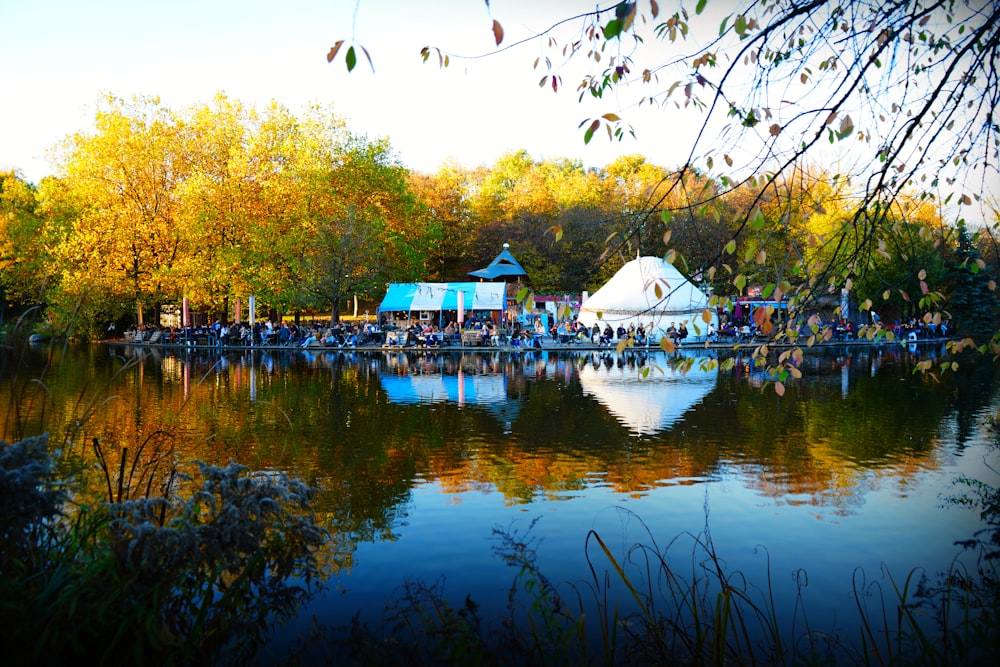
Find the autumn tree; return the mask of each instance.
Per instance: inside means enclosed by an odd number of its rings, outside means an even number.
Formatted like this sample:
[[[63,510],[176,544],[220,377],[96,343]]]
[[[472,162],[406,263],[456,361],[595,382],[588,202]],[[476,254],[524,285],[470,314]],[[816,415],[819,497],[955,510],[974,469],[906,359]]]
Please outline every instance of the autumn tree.
[[[410,173],[408,177],[410,187],[426,211],[427,218],[440,229],[441,240],[427,258],[427,279],[434,281],[464,280],[469,272],[481,267],[474,262],[475,252],[474,221],[469,203],[470,189],[475,180],[470,171],[456,164],[444,164],[435,174]]]
[[[126,100],[106,95],[99,104],[93,133],[77,133],[65,140],[58,154],[63,187],[57,194],[67,198],[63,205],[77,208],[71,234],[56,248],[63,316],[82,316],[75,304],[85,304],[92,312],[108,313],[127,303],[134,306],[138,322],[143,322],[143,308],[157,305],[176,291],[171,272],[181,250],[183,238],[178,224],[179,204],[177,188],[186,175],[186,162],[179,152],[174,115],[154,97]]]
[[[303,306],[329,308],[334,321],[339,320],[342,303],[352,295],[373,299],[383,291],[386,282],[416,279],[424,274],[426,259],[440,238],[440,224],[429,219],[409,185],[406,170],[398,161],[386,139],[372,140],[346,133],[341,144],[317,144],[310,171],[299,174],[304,188],[300,207],[296,214],[300,218],[301,248],[295,274]]]
[[[0,296],[3,300],[3,309],[9,300],[24,305],[31,305],[41,302],[46,275],[43,220],[38,213],[38,189],[15,171],[0,171]]]
[[[270,141],[272,135],[284,136],[294,128],[296,120],[287,110],[273,103],[263,114],[219,93],[211,104],[198,105],[182,113],[178,121],[179,151],[188,167],[188,176],[179,187],[180,223],[187,251],[180,256],[173,269],[182,293],[199,307],[213,311],[226,321],[231,299],[254,294],[254,258],[251,253],[256,237],[280,217],[283,204],[280,197],[274,197],[274,180],[286,177],[276,165],[285,164],[287,147]]]

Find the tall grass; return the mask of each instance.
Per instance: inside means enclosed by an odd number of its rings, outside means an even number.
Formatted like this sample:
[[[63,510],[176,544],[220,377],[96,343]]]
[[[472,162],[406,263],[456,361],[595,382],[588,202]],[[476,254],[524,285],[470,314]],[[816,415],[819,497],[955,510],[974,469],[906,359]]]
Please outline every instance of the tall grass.
[[[810,625],[805,598],[806,572],[797,572],[794,608],[787,614],[776,598],[769,565],[763,582],[753,582],[743,573],[728,568],[715,549],[707,523],[701,534],[681,533],[662,546],[643,524],[644,537],[618,554],[596,530],[588,533],[585,550],[591,578],[584,582],[554,584],[540,569],[531,532],[499,527],[493,531],[500,541],[497,554],[517,570],[502,617],[484,620],[472,599],[453,607],[445,594],[444,580],[431,585],[406,581],[376,627],[357,618],[349,628],[320,628],[313,640],[332,648],[330,653],[363,665],[705,665],[869,665],[882,666],[991,664],[1000,641],[1000,590],[994,558],[982,558],[976,572],[969,571],[956,559],[949,571],[932,580],[915,569],[899,581],[886,570],[878,580],[868,581],[860,570],[851,583],[856,603],[855,632],[835,632]],[[996,539],[994,535],[975,545],[979,549]]]
[[[124,361],[106,386],[83,390],[76,406],[76,416],[54,442],[45,431],[48,396],[44,381],[48,363],[37,377],[24,378],[22,360],[28,344],[22,329],[5,335],[0,378],[10,383],[10,403],[3,427],[11,441],[0,438],[0,641],[5,665],[116,664],[237,664],[253,657],[275,624],[296,614],[305,601],[322,589],[316,552],[328,537],[313,513],[314,489],[277,471],[256,474],[239,465],[217,466],[176,460],[170,433],[159,427],[131,447],[93,437],[87,445],[81,440],[85,422],[113,395],[113,383],[139,361]]]

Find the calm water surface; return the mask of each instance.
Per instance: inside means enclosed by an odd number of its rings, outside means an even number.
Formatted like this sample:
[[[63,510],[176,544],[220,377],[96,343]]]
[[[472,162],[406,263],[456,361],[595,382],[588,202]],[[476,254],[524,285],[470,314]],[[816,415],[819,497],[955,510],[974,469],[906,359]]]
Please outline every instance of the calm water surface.
[[[253,468],[279,467],[320,486],[319,510],[335,535],[327,557],[334,574],[328,591],[285,631],[278,643],[305,631],[313,614],[329,625],[343,625],[358,611],[376,620],[389,597],[407,579],[444,582],[446,592],[460,602],[469,593],[490,613],[501,612],[514,574],[493,553],[497,526],[532,533],[543,572],[556,581],[589,581],[588,555],[602,572],[607,565],[584,541],[590,529],[621,552],[635,542],[666,544],[681,535],[669,553],[691,561],[690,537],[707,530],[730,570],[745,572],[756,587],[766,588],[769,568],[780,611],[793,609],[796,583],[808,582],[803,594],[811,625],[855,632],[852,583],[924,568],[929,576],[946,569],[958,552],[954,541],[968,538],[981,526],[976,513],[947,504],[960,473],[998,485],[988,420],[997,410],[997,387],[989,364],[935,381],[912,373],[915,361],[941,351],[899,347],[835,349],[805,356],[802,380],[791,383],[784,397],[761,387],[765,379],[742,361],[732,371],[700,370],[698,359],[686,374],[672,370],[663,354],[621,356],[566,352],[508,354],[285,352],[225,354],[143,351],[119,347],[34,348],[17,369],[17,382],[40,377],[48,390],[44,401],[37,384],[14,384],[9,363],[0,398],[9,406],[12,385],[21,397],[18,408],[9,410],[1,436],[50,431],[57,442],[69,434],[77,445],[97,437],[107,446],[173,445],[181,458],[225,463],[232,458]],[[136,364],[121,370],[126,360],[141,356]]]

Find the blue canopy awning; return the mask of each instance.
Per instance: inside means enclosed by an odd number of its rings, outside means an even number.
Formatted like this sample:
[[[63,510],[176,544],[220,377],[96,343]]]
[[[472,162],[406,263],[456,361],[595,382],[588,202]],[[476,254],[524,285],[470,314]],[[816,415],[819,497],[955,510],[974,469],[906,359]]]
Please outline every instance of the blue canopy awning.
[[[467,311],[476,310],[504,310],[506,303],[506,283],[456,282],[454,283],[412,283],[390,284],[386,295],[380,305],[380,311],[445,311],[458,309],[458,295],[460,291],[463,295],[463,309]]]
[[[404,283],[400,284],[390,284],[387,293],[380,306],[380,310],[409,310],[414,297],[416,294],[416,284],[412,283]]]

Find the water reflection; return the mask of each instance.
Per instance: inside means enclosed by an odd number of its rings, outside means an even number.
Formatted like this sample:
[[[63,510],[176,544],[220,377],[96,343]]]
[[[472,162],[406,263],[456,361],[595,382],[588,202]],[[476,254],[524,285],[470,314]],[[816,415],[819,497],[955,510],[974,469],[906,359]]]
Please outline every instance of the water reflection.
[[[681,371],[668,364],[652,369],[637,368],[624,364],[611,363],[611,355],[606,355],[603,363],[583,365],[579,372],[579,379],[584,395],[594,397],[632,433],[638,435],[651,435],[669,427],[686,412],[701,402],[715,386],[718,374],[717,367],[706,371],[696,364]]]
[[[95,436],[108,447],[136,448],[158,433],[180,459],[224,464],[232,459],[256,469],[281,468],[320,487],[319,508],[337,536],[336,562],[353,570],[356,547],[414,539],[411,526],[432,507],[453,533],[490,528],[505,511],[561,511],[565,539],[584,535],[599,508],[628,501],[640,513],[665,514],[685,489],[715,488],[714,512],[723,515],[724,494],[739,495],[743,530],[765,523],[779,510],[807,512],[810,518],[830,522],[865,516],[878,501],[880,513],[893,517],[892,531],[904,546],[926,538],[920,526],[926,515],[906,516],[907,503],[926,492],[927,476],[947,469],[982,440],[977,419],[995,394],[990,364],[975,364],[972,373],[932,380],[911,371],[916,360],[935,357],[941,350],[885,346],[806,354],[801,366],[803,380],[789,383],[783,399],[764,387],[767,377],[745,357],[727,371],[673,371],[665,354],[609,354],[556,351],[509,353],[290,351],[221,354],[208,351],[157,351],[132,348],[45,348],[17,365],[21,378],[0,385],[0,400],[19,405],[8,414],[2,438],[42,429],[53,433],[55,442],[89,443]],[[700,497],[691,506],[697,522],[703,506]],[[456,541],[456,553],[481,547]],[[751,544],[764,538],[744,536]]]

